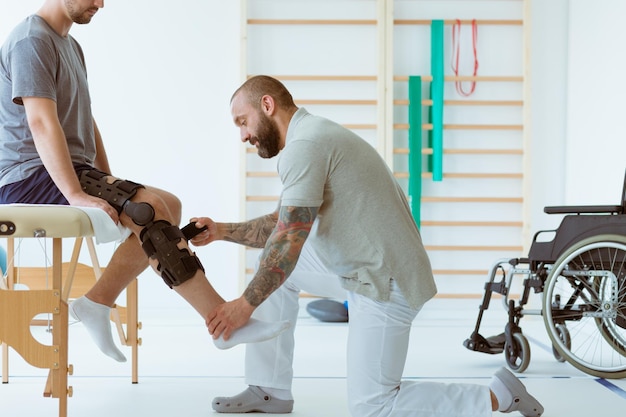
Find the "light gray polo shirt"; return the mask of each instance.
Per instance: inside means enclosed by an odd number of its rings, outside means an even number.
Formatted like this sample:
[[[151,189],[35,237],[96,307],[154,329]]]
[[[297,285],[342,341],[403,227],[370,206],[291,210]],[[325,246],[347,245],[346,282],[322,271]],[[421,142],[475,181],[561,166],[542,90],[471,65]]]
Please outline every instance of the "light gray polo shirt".
[[[390,279],[394,279],[411,306],[418,307],[435,295],[436,289],[430,263],[404,193],[385,162],[371,145],[349,130],[327,119],[309,114],[304,108],[300,108],[289,123],[285,146],[279,155],[278,170],[283,186],[281,206],[319,207],[317,231],[309,237],[314,248],[328,268],[339,276],[344,288],[376,300],[388,301],[390,292]]]

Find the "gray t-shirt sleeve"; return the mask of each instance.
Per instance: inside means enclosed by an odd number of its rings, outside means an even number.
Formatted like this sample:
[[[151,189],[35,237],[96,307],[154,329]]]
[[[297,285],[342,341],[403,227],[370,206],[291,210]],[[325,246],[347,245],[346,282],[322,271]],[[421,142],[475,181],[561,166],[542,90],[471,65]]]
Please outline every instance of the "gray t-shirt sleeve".
[[[286,146],[281,155],[278,164],[278,170],[283,186],[281,198],[281,206],[310,207],[320,207],[323,201],[328,169],[327,156],[318,150],[314,143],[304,140],[294,140]]]
[[[16,43],[11,55],[11,60],[10,64],[13,90],[12,93],[12,99],[15,104],[23,105],[22,97],[37,97],[48,98],[56,101],[56,75],[52,72],[59,66],[50,64],[57,60],[57,56],[53,50],[50,44],[34,37],[23,39]]]

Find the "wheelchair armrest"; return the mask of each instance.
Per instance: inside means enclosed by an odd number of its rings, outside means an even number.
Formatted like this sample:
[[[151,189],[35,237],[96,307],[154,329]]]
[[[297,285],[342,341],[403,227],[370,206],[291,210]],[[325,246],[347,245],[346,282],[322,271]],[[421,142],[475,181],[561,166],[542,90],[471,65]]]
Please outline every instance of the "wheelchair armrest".
[[[610,213],[617,214],[622,213],[623,207],[619,205],[592,205],[588,206],[550,206],[544,207],[544,212],[548,214],[571,214],[594,213]]]

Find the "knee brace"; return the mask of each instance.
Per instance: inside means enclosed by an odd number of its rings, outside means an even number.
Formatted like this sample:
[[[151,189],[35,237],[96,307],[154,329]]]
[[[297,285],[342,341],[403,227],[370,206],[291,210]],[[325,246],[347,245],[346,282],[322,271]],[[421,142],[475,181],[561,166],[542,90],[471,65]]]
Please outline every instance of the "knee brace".
[[[124,207],[137,192],[138,188],[145,188],[143,185],[126,180],[117,179],[112,183],[108,183],[106,177],[111,175],[95,169],[82,171],[79,179],[83,190],[90,195],[102,198],[118,211],[120,215]]]
[[[177,245],[181,240],[186,238],[181,229],[163,220],[159,220],[146,226],[141,232],[140,237],[144,251],[150,258],[155,259],[159,262],[157,269],[165,283],[171,288],[179,285],[192,278],[198,270],[205,270],[197,257],[185,248],[181,249]]]
[[[95,169],[87,170],[81,172],[80,181],[82,188],[87,194],[101,198],[108,202],[120,214],[124,211],[138,226],[145,226],[153,220],[155,215],[154,208],[147,202],[135,203],[129,200],[137,194],[137,189],[142,188],[146,188],[142,185],[131,181],[117,179],[110,184],[106,178],[109,174],[103,172]]]
[[[170,288],[181,284],[193,277],[198,270],[205,271],[198,258],[187,250],[178,248],[177,244],[183,239],[188,240],[206,228],[198,229],[191,223],[182,230],[166,221],[162,220],[154,222],[155,210],[149,203],[144,202],[136,203],[130,200],[143,185],[130,181],[116,179],[113,183],[108,183],[106,178],[109,174],[94,169],[81,172],[80,181],[83,190],[88,194],[102,198],[115,208],[120,215],[124,211],[137,225],[145,227],[140,234],[143,249],[147,256],[158,261],[157,271],[165,282]]]

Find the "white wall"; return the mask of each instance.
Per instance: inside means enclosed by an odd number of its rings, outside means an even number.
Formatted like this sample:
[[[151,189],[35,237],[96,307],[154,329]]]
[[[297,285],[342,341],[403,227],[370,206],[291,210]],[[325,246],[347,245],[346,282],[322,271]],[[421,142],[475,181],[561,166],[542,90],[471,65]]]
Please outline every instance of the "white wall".
[[[117,175],[173,191],[184,203],[184,219],[194,215],[207,215],[219,220],[236,220],[239,215],[239,141],[228,111],[229,97],[240,81],[240,58],[239,53],[240,19],[239,1],[199,0],[160,1],[134,0],[106,0],[106,5],[88,26],[75,26],[71,33],[83,44],[88,64],[94,112],[106,140],[113,171]],[[556,226],[558,219],[542,214],[543,205],[617,203],[625,165],[623,159],[624,141],[619,137],[622,108],[619,101],[626,87],[619,77],[626,58],[619,53],[620,18],[626,11],[626,2],[619,0],[533,0],[532,5],[531,79],[532,99],[532,198],[531,229]],[[210,279],[226,299],[237,295],[237,248],[225,242],[197,250]],[[140,279],[140,307],[187,306],[151,272],[146,272]],[[0,2],[0,40],[26,14],[36,11],[43,0],[21,0]],[[110,246],[98,248],[106,254]]]
[[[531,222],[533,230],[556,227],[562,216],[547,216],[541,211],[544,205],[561,205],[618,204],[626,167],[626,142],[623,137],[623,98],[626,92],[626,86],[621,80],[626,62],[626,58],[617,45],[622,38],[620,18],[626,11],[626,2],[619,0],[532,0],[531,84],[532,96],[532,205]]]
[[[183,225],[190,217],[201,215],[225,221],[234,221],[239,219],[239,149],[238,132],[230,119],[229,98],[240,83],[239,30],[239,1],[189,0],[174,2],[163,0],[108,0],[90,25],[74,27],[73,34],[81,43],[87,56],[94,115],[106,140],[113,173],[121,177],[163,188],[176,194],[183,203]],[[220,242],[209,247],[198,248],[197,252],[213,285],[228,299],[237,296],[237,277],[238,248],[234,245]],[[146,271],[140,280],[141,302],[142,306],[186,304],[168,289],[152,271]]]
[[[530,140],[531,170],[530,176],[531,180],[530,193],[531,202],[530,221],[531,234],[540,229],[551,229],[557,227],[560,220],[559,216],[549,216],[543,213],[543,207],[547,205],[564,205],[565,173],[566,120],[567,86],[568,0],[553,0],[547,1],[533,0],[531,6],[530,50],[531,128]]]
[[[626,94],[626,85],[623,81],[626,57],[620,44],[624,40],[623,17],[626,13],[626,3],[622,0],[570,0],[569,19],[568,102],[568,114],[566,160],[567,193],[565,201],[569,204],[615,204],[619,202],[626,166],[626,140],[624,133],[624,98]]]
[[[210,216],[217,220],[234,221],[239,219],[239,153],[241,145],[237,131],[230,118],[229,101],[231,94],[240,83],[240,49],[239,1],[199,0],[170,1],[162,0],[108,0],[89,25],[75,25],[70,33],[81,43],[86,55],[94,114],[104,137],[112,170],[115,175],[168,190],[177,195],[183,203],[183,222],[196,215]],[[227,299],[237,296],[237,265],[239,253],[235,245],[220,242],[197,250],[211,281]],[[140,279],[140,308],[182,305],[196,314],[151,271],[146,271]],[[0,2],[0,40],[27,14],[36,12],[43,0],[21,0]],[[98,251],[105,262],[114,245],[98,245]]]

